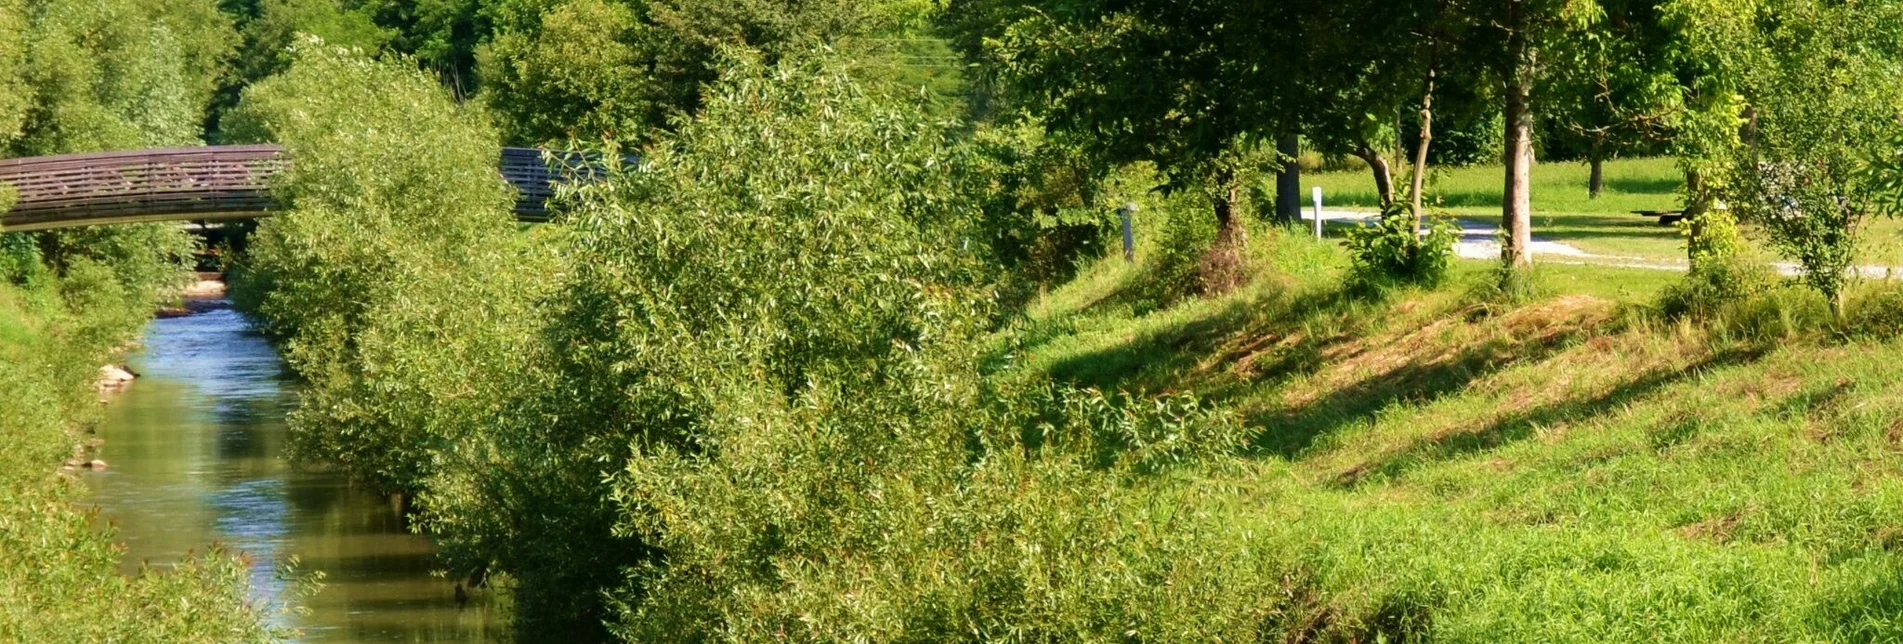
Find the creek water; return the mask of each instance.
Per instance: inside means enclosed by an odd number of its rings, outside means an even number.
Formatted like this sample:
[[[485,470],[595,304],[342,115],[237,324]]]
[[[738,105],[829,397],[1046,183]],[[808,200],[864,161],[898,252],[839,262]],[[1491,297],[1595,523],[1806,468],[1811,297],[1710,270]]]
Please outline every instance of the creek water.
[[[493,640],[506,630],[482,591],[459,601],[454,581],[431,575],[438,565],[430,542],[405,530],[401,516],[385,498],[352,486],[340,473],[294,467],[283,455],[288,434],[285,418],[296,402],[296,387],[271,345],[248,328],[241,314],[222,310],[152,322],[146,330],[143,351],[132,358],[132,368],[142,376],[108,405],[99,434],[105,441],[98,454],[110,467],[83,475],[102,518],[116,525],[116,538],[125,548],[121,569],[134,575],[145,561],[162,568],[217,542],[248,557],[253,600],[281,607],[287,599],[308,609],[301,614],[279,611],[275,619],[301,630],[307,642],[432,642]],[[295,556],[302,571],[323,571],[323,589],[312,597],[299,597],[278,570]]]

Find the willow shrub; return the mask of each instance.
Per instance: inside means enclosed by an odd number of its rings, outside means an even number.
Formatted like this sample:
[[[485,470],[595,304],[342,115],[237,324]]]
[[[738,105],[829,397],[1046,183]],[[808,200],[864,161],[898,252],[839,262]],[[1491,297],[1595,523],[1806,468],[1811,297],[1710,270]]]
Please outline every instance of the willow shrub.
[[[488,561],[517,581],[518,630],[544,638],[601,628],[630,640],[821,639],[1065,638],[1083,633],[1111,639],[1133,629],[1162,636],[1251,633],[1281,583],[1231,547],[1214,549],[1222,563],[1195,571],[1182,558],[1209,548],[1223,528],[1186,515],[1129,526],[1127,516],[1157,512],[1147,481],[1178,463],[1229,450],[1242,439],[1238,423],[1188,397],[1156,401],[1070,390],[1029,379],[982,377],[975,365],[980,340],[994,324],[997,276],[981,225],[985,178],[949,123],[931,122],[920,110],[870,97],[825,62],[763,66],[742,57],[707,95],[704,111],[609,180],[571,195],[564,235],[566,273],[544,309],[545,374],[530,413],[501,414],[446,447],[424,496],[425,523],[457,561]]]
[[[337,462],[358,479],[390,492],[415,492],[431,470],[440,446],[507,409],[516,386],[501,376],[524,373],[518,366],[529,354],[520,347],[533,328],[519,319],[536,291],[536,258],[511,217],[512,194],[495,173],[500,143],[481,115],[458,106],[431,76],[403,62],[377,62],[357,52],[308,43],[299,46],[289,71],[253,86],[225,122],[230,135],[280,142],[295,164],[275,177],[272,188],[286,212],[262,223],[249,241],[248,256],[237,265],[234,299],[256,315],[262,329],[282,343],[288,364],[308,382],[292,420],[294,450],[304,456]]]
[[[298,163],[276,188],[289,207],[254,237],[239,292],[310,383],[293,422],[300,448],[382,486],[420,492],[420,519],[458,571],[498,571],[514,582],[518,631],[538,639],[633,638],[917,638],[1157,634],[1248,634],[1282,595],[1232,530],[1201,518],[1160,512],[1153,483],[1180,463],[1231,450],[1243,439],[1238,422],[1186,396],[1156,400],[1056,387],[1032,377],[980,375],[975,356],[997,319],[1000,274],[982,211],[995,184],[950,123],[932,121],[919,109],[869,96],[828,62],[786,62],[770,68],[738,54],[697,115],[603,182],[571,191],[562,222],[527,234],[511,232],[493,168],[494,139],[412,70],[313,48],[282,77],[255,87],[228,123],[283,141]]]

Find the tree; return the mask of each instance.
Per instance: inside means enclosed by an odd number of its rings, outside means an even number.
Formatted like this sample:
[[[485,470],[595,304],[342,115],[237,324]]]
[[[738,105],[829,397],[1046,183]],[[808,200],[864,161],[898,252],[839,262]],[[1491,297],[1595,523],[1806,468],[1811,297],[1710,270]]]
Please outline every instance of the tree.
[[[29,23],[23,8],[25,0],[0,0],[0,146],[19,137],[27,116],[30,94],[28,90],[25,62],[26,58],[26,42],[24,37]]]
[[[655,45],[644,41],[638,16],[624,5],[600,0],[576,0],[559,5],[542,15],[537,29],[510,29],[497,34],[495,40],[478,51],[478,66],[483,82],[483,98],[499,117],[507,139],[524,143],[554,141],[570,138],[641,140],[648,129],[662,124],[669,107],[685,101],[692,88],[666,78],[654,70]]]
[[[1555,109],[1546,112],[1551,134],[1581,149],[1590,167],[1588,197],[1598,199],[1604,187],[1604,161],[1625,153],[1656,148],[1657,143],[1669,139],[1676,116],[1683,111],[1683,94],[1670,42],[1676,35],[1664,24],[1657,3],[1643,0],[1600,0],[1604,16],[1595,29],[1585,30],[1557,44],[1554,53],[1558,60],[1549,93]]]
[[[1826,298],[1835,314],[1842,315],[1844,285],[1850,276],[1862,223],[1872,215],[1903,214],[1903,162],[1897,151],[1903,140],[1895,99],[1903,90],[1903,45],[1894,36],[1903,32],[1903,6],[1840,4],[1818,0],[1779,0],[1766,3],[1760,24],[1765,63],[1750,70],[1745,86],[1753,119],[1748,123],[1744,146],[1734,158],[1731,182],[1726,192],[1746,220],[1765,226],[1773,246],[1803,267],[1803,280]]]
[[[27,0],[0,6],[0,66],[0,157],[40,155],[199,144],[210,95],[225,70],[223,65],[233,39],[231,24],[211,0],[195,0],[157,3],[138,0],[107,0],[79,3],[54,0]],[[102,265],[128,298],[155,299],[160,288],[180,280],[194,243],[190,235],[175,227],[153,224],[101,227],[29,234],[41,260],[60,274],[83,264]]]
[[[1388,154],[1412,150],[1409,214],[1417,220],[1422,216],[1421,199],[1433,135],[1437,100],[1458,106],[1475,93],[1466,90],[1479,82],[1470,66],[1459,64],[1475,35],[1475,25],[1448,0],[1407,0],[1398,2],[1364,0],[1326,3],[1292,19],[1310,21],[1302,49],[1307,57],[1297,66],[1302,76],[1293,89],[1302,130],[1321,151],[1358,157],[1370,166],[1382,207],[1393,205],[1399,195]],[[1401,141],[1401,126],[1407,113],[1416,116],[1414,142]]]
[[[1294,70],[1301,76],[1298,106],[1293,110],[1301,116],[1301,130],[1315,149],[1327,154],[1345,154],[1361,159],[1369,166],[1382,208],[1393,202],[1396,194],[1389,155],[1398,148],[1396,125],[1404,101],[1422,96],[1421,86],[1435,62],[1422,44],[1426,17],[1413,14],[1429,2],[1332,2],[1300,17],[1307,24],[1299,50],[1307,54]]]
[[[1040,117],[1048,127],[1076,135],[1092,155],[1115,163],[1153,163],[1164,176],[1164,191],[1205,190],[1219,231],[1203,265],[1206,290],[1221,291],[1240,282],[1240,252],[1248,244],[1239,209],[1240,188],[1250,152],[1292,128],[1274,101],[1287,79],[1280,74],[1292,48],[1264,44],[1295,42],[1285,23],[1280,31],[1262,31],[1278,23],[1241,21],[1237,2],[1180,3],[1161,0],[1060,2],[1013,0],[960,0],[948,6],[956,21],[970,31],[956,39],[975,55],[1012,107]]]
[[[1593,25],[1602,13],[1594,0],[1506,0],[1502,3],[1470,2],[1461,7],[1479,24],[1486,25],[1501,45],[1477,59],[1490,63],[1501,88],[1504,126],[1503,156],[1505,173],[1502,220],[1506,234],[1502,258],[1511,273],[1531,265],[1531,171],[1535,163],[1534,134],[1536,89],[1543,75],[1548,73],[1547,49],[1554,44]]]
[[[1693,235],[1698,235],[1700,216],[1709,209],[1730,171],[1741,140],[1741,126],[1748,121],[1743,94],[1752,70],[1763,68],[1766,54],[1757,24],[1759,4],[1758,0],[1674,0],[1658,5],[1662,24],[1674,34],[1665,40],[1668,58],[1675,61],[1683,98],[1674,122],[1670,147],[1686,176],[1684,211],[1693,223]]]
[[[690,115],[698,109],[703,85],[717,78],[717,51],[725,46],[755,49],[770,61],[883,29],[891,9],[888,2],[757,0],[734,2],[707,0],[655,0],[635,3],[624,0],[564,0],[536,10],[524,7],[494,13],[494,39],[475,48],[483,99],[503,117],[507,138],[515,143],[533,144],[570,139],[597,141],[608,139],[637,144],[653,140],[675,115]]]

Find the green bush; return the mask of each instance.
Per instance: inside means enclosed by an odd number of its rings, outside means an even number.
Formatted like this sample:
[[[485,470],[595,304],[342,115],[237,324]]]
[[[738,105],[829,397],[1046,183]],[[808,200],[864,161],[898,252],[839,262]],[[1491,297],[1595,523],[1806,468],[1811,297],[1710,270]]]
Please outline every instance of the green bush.
[[[1747,255],[1747,243],[1734,217],[1725,209],[1713,209],[1692,220],[1681,221],[1678,228],[1687,240],[1691,266],[1685,278],[1660,294],[1660,309],[1669,318],[1713,319],[1728,308],[1762,294],[1776,285],[1777,277],[1772,269],[1757,262]]]
[[[1001,410],[1005,416],[996,422],[1002,426],[1027,428],[1022,445],[1031,450],[1046,450],[1059,457],[1076,457],[1095,468],[1149,474],[1210,457],[1236,453],[1245,443],[1245,431],[1232,413],[1206,405],[1189,392],[1150,398],[1122,392],[1107,394],[1098,390],[1045,386],[1027,398],[1014,400]]]
[[[1417,233],[1415,219],[1407,214],[1405,205],[1397,203],[1388,206],[1374,224],[1355,227],[1349,231],[1344,242],[1351,259],[1350,279],[1359,284],[1377,286],[1396,283],[1436,286],[1446,281],[1454,255],[1453,246],[1458,236],[1458,226],[1447,217],[1431,217]]]
[[[1141,218],[1144,223],[1155,225],[1155,231],[1143,250],[1144,273],[1138,285],[1139,298],[1153,306],[1165,307],[1175,302],[1204,292],[1201,263],[1216,239],[1217,224],[1194,200],[1178,196],[1162,200],[1153,212]]]
[[[1060,283],[1073,276],[1081,263],[1101,256],[1110,248],[1120,245],[1117,237],[1120,226],[1115,195],[1121,193],[1103,168],[1097,167],[1078,146],[1065,144],[1031,124],[983,129],[974,137],[983,166],[976,171],[989,183],[983,223],[995,261],[1033,285],[1044,286]]]
[[[18,233],[0,233],[0,281],[18,284],[27,281],[42,264],[39,248],[32,236]]]
[[[1669,319],[1691,319],[1725,337],[1749,341],[1771,341],[1826,329],[1831,325],[1828,301],[1783,282],[1771,267],[1752,258],[1737,221],[1726,209],[1712,209],[1694,219],[1680,222],[1680,231],[1687,237],[1691,266],[1684,279],[1664,289],[1659,296],[1659,310]]]
[[[273,193],[286,205],[283,214],[263,222],[248,240],[248,253],[232,270],[234,301],[255,315],[263,331],[282,343],[288,365],[307,381],[292,421],[294,453],[338,462],[357,479],[388,492],[415,493],[431,471],[441,443],[509,406],[502,375],[523,373],[518,346],[531,329],[516,317],[537,294],[538,262],[516,230],[508,187],[495,176],[500,143],[479,113],[457,106],[432,77],[401,62],[375,62],[358,53],[311,43],[300,46],[289,71],[253,86],[226,120],[231,133],[280,141],[295,165],[274,177]]]

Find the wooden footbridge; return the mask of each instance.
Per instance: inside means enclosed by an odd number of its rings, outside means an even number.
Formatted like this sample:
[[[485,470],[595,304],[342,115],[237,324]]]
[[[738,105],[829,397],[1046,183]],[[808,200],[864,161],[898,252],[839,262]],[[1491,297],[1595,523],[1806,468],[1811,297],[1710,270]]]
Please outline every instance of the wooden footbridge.
[[[282,208],[269,191],[269,178],[291,163],[278,145],[243,145],[107,152],[0,160],[0,185],[12,186],[18,201],[10,210],[0,212],[0,230],[12,232],[137,222],[241,219],[270,216]],[[498,161],[499,179],[512,184],[518,193],[514,211],[519,220],[538,222],[549,219],[547,204],[555,181],[574,175],[574,167],[551,167],[538,149],[504,148]]]

